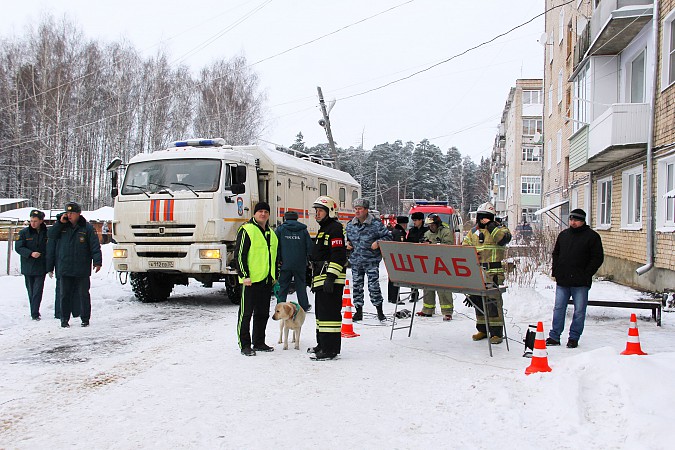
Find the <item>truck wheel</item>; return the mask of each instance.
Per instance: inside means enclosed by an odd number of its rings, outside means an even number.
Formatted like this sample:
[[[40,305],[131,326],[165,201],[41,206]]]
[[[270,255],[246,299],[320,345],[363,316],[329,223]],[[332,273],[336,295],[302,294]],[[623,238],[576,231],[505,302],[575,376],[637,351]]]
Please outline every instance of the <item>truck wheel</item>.
[[[142,302],[146,303],[163,301],[167,300],[170,295],[173,288],[173,283],[165,278],[160,274],[132,273],[130,275],[130,282],[135,296]]]
[[[226,286],[226,290],[228,297],[233,304],[240,304],[241,298],[241,286],[238,281],[237,277],[228,277],[225,281]]]

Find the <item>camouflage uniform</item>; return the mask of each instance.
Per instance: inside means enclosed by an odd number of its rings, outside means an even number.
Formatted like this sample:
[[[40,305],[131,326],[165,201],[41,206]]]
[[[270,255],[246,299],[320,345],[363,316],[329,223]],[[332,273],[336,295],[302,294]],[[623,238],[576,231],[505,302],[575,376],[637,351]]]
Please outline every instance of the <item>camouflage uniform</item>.
[[[379,281],[379,265],[382,258],[379,248],[374,250],[371,247],[374,242],[381,240],[390,241],[392,237],[391,233],[382,222],[368,215],[362,224],[357,218],[352,219],[346,226],[346,238],[353,248],[349,261],[352,269],[353,285],[353,297],[354,305],[358,308],[362,308],[364,303],[364,278],[368,276],[368,288],[371,302],[375,306],[382,305],[383,301]]]

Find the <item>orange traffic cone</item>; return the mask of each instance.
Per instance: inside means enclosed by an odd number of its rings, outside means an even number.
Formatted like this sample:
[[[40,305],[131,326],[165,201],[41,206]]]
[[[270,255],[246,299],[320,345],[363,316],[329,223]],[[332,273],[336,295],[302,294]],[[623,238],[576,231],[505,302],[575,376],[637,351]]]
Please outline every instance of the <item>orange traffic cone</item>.
[[[538,322],[531,363],[529,367],[525,369],[525,374],[527,375],[538,372],[549,372],[553,370],[548,365],[546,345],[543,330],[543,322]]]
[[[625,355],[647,355],[647,353],[643,352],[640,345],[639,338],[639,334],[636,321],[636,314],[631,314],[629,327],[628,332],[628,338],[625,350],[620,354]]]
[[[352,319],[353,317],[352,313],[351,292],[349,286],[349,279],[345,280],[345,285],[343,293],[343,312],[344,312],[341,329],[341,336],[345,338],[351,338],[361,336],[354,332]]]

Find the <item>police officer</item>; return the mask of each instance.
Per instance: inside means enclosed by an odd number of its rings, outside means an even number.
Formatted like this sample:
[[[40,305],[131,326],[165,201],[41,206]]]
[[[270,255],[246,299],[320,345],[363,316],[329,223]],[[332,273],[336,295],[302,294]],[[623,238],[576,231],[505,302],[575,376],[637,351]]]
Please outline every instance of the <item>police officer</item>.
[[[346,277],[346,251],[343,227],[337,219],[337,203],[330,196],[320,196],[314,201],[315,217],[320,227],[314,242],[311,259],[313,271],[312,290],[315,294],[316,328],[317,346],[307,351],[314,354],[309,358],[316,361],[331,360],[336,358],[341,349],[341,331],[342,319],[341,315],[342,299],[342,293]]]
[[[391,231],[392,235],[392,240],[395,242],[406,242],[406,228],[409,221],[408,216],[398,216],[396,219],[396,224]],[[399,299],[399,294],[400,288],[390,281],[388,283],[388,302],[401,305],[405,303]]]
[[[487,202],[480,205],[477,210],[476,224],[466,236],[462,245],[472,246],[476,247],[480,262],[487,274],[489,283],[496,287],[503,284],[505,278],[502,263],[505,253],[505,247],[511,239],[511,234],[508,228],[495,222],[496,211],[491,203]],[[489,323],[490,341],[493,345],[503,342],[503,329],[504,323],[501,292],[487,298],[487,314]],[[483,306],[480,296],[469,296],[470,301],[465,301],[466,306],[475,306],[478,332],[471,337],[475,341],[487,338],[486,318],[482,310]]]
[[[65,328],[69,327],[69,321],[72,312],[77,310],[77,304],[81,309],[81,320],[83,328],[89,326],[91,313],[90,280],[92,264],[95,272],[99,271],[102,265],[102,255],[98,235],[94,229],[81,214],[81,208],[76,202],[68,202],[65,207],[65,212],[53,226],[54,230],[49,234],[55,238],[54,247],[54,253],[48,251],[47,269],[50,273],[56,266],[56,275],[59,283],[60,297],[60,309],[61,327]]]
[[[277,254],[278,242],[276,234],[269,228],[270,205],[265,202],[260,202],[255,205],[253,217],[240,227],[237,234],[235,252],[242,291],[237,325],[239,346],[242,355],[249,356],[256,356],[256,351],[265,352],[270,352],[275,349],[265,343],[265,330],[270,314],[270,300],[273,286],[277,278]],[[250,330],[251,318],[253,317],[252,336]]]
[[[349,261],[352,267],[354,302],[356,312],[353,317],[353,321],[362,321],[362,310],[364,303],[364,283],[367,275],[368,281],[368,290],[372,304],[376,307],[378,319],[382,322],[386,320],[382,307],[383,299],[379,282],[379,265],[382,259],[378,241],[382,240],[391,241],[392,237],[391,233],[380,220],[374,218],[369,212],[369,200],[357,197],[353,202],[355,217],[346,225],[346,249],[352,251]]]
[[[33,209],[30,213],[30,221],[28,226],[19,232],[19,238],[15,244],[15,250],[21,257],[21,272],[24,276],[29,300],[31,316],[32,320],[41,320],[40,307],[43,293],[46,271],[47,230],[44,220],[45,214],[41,211]]]

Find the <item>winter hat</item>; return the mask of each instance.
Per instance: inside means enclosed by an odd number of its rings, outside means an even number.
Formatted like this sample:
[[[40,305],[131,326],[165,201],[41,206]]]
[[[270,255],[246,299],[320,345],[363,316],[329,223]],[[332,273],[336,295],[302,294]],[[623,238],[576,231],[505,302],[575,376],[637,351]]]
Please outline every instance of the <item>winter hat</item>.
[[[358,198],[353,201],[353,207],[362,207],[365,209],[369,209],[370,204],[368,200],[364,198]]]
[[[298,213],[294,211],[286,211],[284,214],[284,219],[285,221],[292,220],[298,220]]]
[[[569,218],[571,219],[575,219],[586,222],[586,213],[581,209],[575,209],[570,212]]]
[[[32,218],[33,217],[35,217],[39,219],[40,220],[44,220],[45,215],[44,212],[36,209],[31,211],[29,216]]]
[[[409,222],[409,218],[406,216],[397,216],[396,220],[397,224],[408,224]]]
[[[81,213],[81,209],[80,205],[75,202],[68,202],[65,206],[65,212],[68,212]]]
[[[423,220],[424,218],[424,213],[420,212],[413,212],[411,216],[412,220]]]
[[[257,203],[254,208],[254,214],[261,210],[264,210],[268,212],[269,214],[270,210],[270,207],[268,203],[263,201],[258,203]]]

